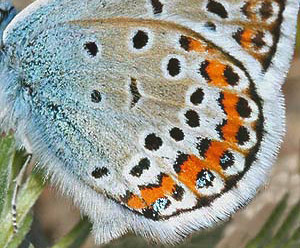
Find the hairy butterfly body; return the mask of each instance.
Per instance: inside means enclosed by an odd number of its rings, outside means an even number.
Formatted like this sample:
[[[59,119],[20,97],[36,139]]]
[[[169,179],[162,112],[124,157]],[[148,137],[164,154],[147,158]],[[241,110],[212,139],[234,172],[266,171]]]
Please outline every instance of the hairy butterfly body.
[[[239,208],[248,202],[263,183],[277,152],[284,129],[284,112],[280,87],[284,80],[293,51],[298,4],[296,0],[257,1],[251,0],[220,1],[210,0],[172,1],[132,0],[128,1],[102,0],[79,1],[75,0],[38,0],[16,16],[4,31],[1,64],[0,99],[2,126],[5,131],[12,127],[16,132],[16,138],[50,174],[54,183],[58,183],[63,191],[70,195],[94,224],[93,232],[98,243],[105,243],[129,231],[133,231],[149,239],[171,244],[176,243],[194,231],[214,225],[217,221],[226,219]]]

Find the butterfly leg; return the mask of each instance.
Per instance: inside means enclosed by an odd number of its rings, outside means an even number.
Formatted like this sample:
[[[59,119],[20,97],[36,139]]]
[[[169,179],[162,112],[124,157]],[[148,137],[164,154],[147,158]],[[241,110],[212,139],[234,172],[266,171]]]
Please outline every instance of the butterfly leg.
[[[30,163],[32,158],[32,154],[28,154],[25,162],[15,180],[14,179],[15,185],[11,204],[12,206],[12,221],[14,232],[15,233],[19,232],[18,231],[17,219],[17,210],[16,206],[17,202],[17,194],[23,179],[25,173],[27,168]]]

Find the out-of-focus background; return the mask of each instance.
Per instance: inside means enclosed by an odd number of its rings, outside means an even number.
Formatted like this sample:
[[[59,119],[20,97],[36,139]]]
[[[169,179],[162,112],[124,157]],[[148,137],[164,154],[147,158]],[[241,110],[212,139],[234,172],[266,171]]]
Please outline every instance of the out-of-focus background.
[[[258,233],[276,206],[286,193],[289,193],[288,202],[288,206],[283,214],[286,214],[295,203],[300,200],[300,95],[300,31],[298,31],[298,38],[297,51],[290,71],[286,82],[282,88],[286,97],[287,121],[287,131],[278,160],[272,172],[271,178],[255,199],[244,209],[235,214],[232,219],[217,230],[212,230],[218,238],[218,244],[214,247],[221,248],[241,248]],[[34,240],[37,248],[49,246],[71,230],[80,218],[79,211],[74,207],[70,201],[62,197],[55,189],[48,186],[39,199],[34,209],[35,213],[35,219],[31,236]],[[143,242],[129,235],[124,238],[113,242],[113,247],[130,247],[135,245],[134,241],[140,243]],[[17,8],[21,9],[32,2],[32,0],[15,0],[14,3]],[[89,238],[83,247],[88,248],[95,247],[93,238]],[[201,238],[199,238],[199,244],[193,242],[194,247],[209,247],[205,246],[201,246]],[[190,247],[191,240],[187,240],[186,247]],[[215,243],[212,239],[211,243]]]

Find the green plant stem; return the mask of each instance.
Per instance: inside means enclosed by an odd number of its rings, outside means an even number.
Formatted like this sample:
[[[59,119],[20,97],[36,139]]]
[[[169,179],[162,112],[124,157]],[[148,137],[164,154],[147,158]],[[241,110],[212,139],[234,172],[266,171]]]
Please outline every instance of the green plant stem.
[[[285,195],[273,211],[269,218],[255,238],[250,241],[247,245],[246,248],[258,248],[265,247],[265,246],[272,238],[275,226],[279,221],[287,205],[287,201],[288,195]]]

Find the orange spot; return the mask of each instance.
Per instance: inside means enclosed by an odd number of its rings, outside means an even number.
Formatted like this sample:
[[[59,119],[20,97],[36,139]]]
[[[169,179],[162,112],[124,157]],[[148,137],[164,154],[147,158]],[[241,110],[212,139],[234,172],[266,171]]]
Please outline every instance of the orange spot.
[[[250,29],[245,29],[247,30],[244,30],[242,35],[241,38],[241,44],[243,47],[248,49],[251,48],[252,43],[252,39],[254,35],[254,31]]]
[[[193,39],[189,39],[189,51],[203,52],[207,51],[207,46],[199,41]]]
[[[236,94],[234,94],[227,92],[223,92],[224,98],[222,101],[224,108],[225,111],[227,115],[227,122],[222,128],[222,133],[225,141],[227,141],[231,143],[237,143],[236,136],[240,127],[241,126],[242,126],[244,122],[240,118],[240,116],[236,108],[239,98]]]
[[[228,119],[232,119],[237,121],[240,125],[241,124],[239,112],[238,114],[236,107],[238,103],[239,99],[239,97],[235,94],[234,94],[227,92],[223,92],[224,98],[222,101],[224,108],[225,111],[228,117]]]
[[[210,60],[208,66],[206,67],[206,71],[210,79],[211,79],[211,83],[212,83],[217,86],[227,86],[229,85],[224,76],[224,72],[227,66],[217,60]]]
[[[225,141],[232,143],[237,143],[236,135],[238,132],[241,125],[240,126],[240,122],[236,121],[234,121],[228,120],[227,124],[226,125],[222,127],[222,131],[223,135]]]
[[[157,199],[165,197],[167,195],[171,195],[173,192],[175,188],[175,183],[172,178],[166,175],[165,174],[162,178],[161,186],[157,187],[147,188],[141,190],[141,193],[142,197],[147,204],[150,205],[154,203]]]
[[[202,160],[200,160],[197,156],[193,155],[189,155],[188,160],[184,162],[182,166],[181,165],[181,170],[179,174],[179,180],[183,183],[196,194],[199,195],[199,194],[196,189],[196,184],[197,176],[200,171],[205,168],[208,168],[207,164]]]
[[[127,204],[130,208],[137,209],[141,209],[146,207],[146,205],[142,199],[136,195],[132,195],[127,203]]]
[[[218,172],[221,174],[222,174],[222,168],[220,165],[219,161],[224,152],[228,149],[228,146],[223,142],[219,142],[216,141],[212,142],[209,148],[205,154],[206,158],[206,160],[209,164],[210,165],[209,168]]]

